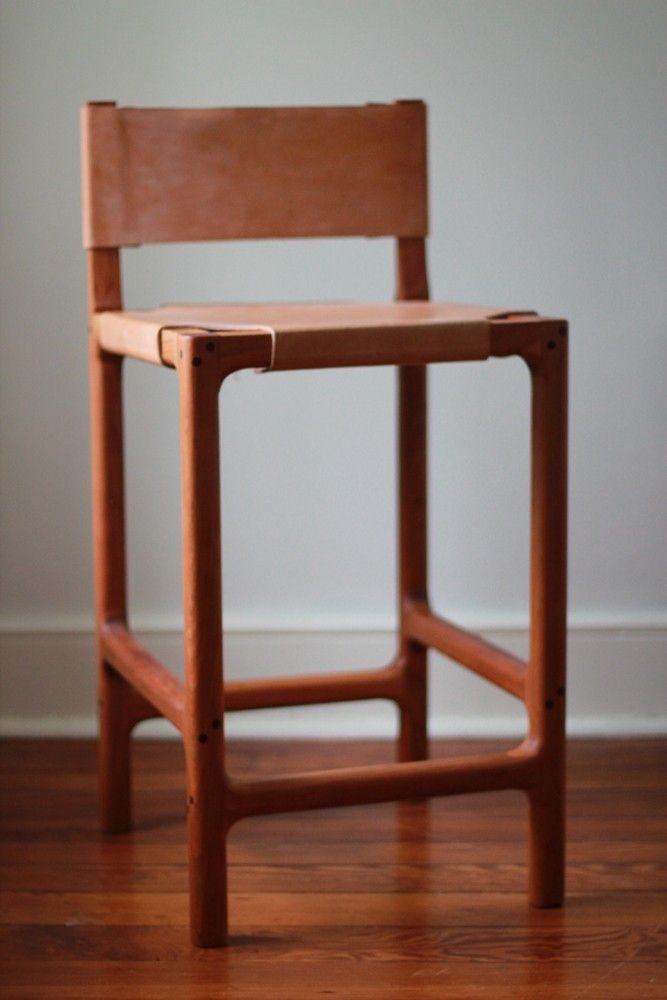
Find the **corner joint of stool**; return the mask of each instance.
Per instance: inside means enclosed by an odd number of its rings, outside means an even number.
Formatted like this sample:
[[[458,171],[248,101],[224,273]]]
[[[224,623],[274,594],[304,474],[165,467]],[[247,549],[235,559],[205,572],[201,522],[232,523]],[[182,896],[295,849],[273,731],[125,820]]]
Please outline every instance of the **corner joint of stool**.
[[[493,319],[491,325],[491,357],[520,357],[531,371],[541,366],[550,355],[561,353],[567,348],[568,324],[565,319],[548,318],[533,314],[509,314]]]
[[[213,381],[219,389],[225,374],[221,371],[220,352],[216,348],[215,339],[206,330],[182,328],[173,330],[165,329],[161,331],[161,351],[164,362],[173,364],[181,380],[209,384]]]
[[[271,368],[273,349],[273,332],[267,328],[236,330],[211,330],[181,327],[177,328],[163,328],[160,333],[162,363],[173,365],[182,377],[189,375],[197,379],[211,377],[218,381],[218,387],[230,374],[243,369],[252,368],[265,370]]]

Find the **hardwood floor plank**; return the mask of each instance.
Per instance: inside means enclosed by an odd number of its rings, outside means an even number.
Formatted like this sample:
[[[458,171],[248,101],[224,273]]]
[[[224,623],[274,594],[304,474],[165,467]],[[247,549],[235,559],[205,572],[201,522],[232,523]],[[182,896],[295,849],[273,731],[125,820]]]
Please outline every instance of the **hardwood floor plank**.
[[[240,962],[228,956],[209,958],[202,962],[138,963],[70,962],[56,966],[40,963],[32,970],[13,962],[7,971],[12,979],[3,995],[11,1000],[34,1000],[39,997],[75,1000],[208,1000],[231,997],[237,1000],[311,1000],[315,997],[333,997],[339,1000],[451,1000],[588,1000],[589,996],[597,1000],[664,1000],[664,978],[657,977],[655,964],[598,962],[578,964],[543,963],[536,961],[525,966],[491,962],[475,966],[441,961],[425,965],[422,961],[372,963],[364,959],[353,963],[330,958],[297,970],[285,963],[276,963],[267,977],[266,963],[244,957]]]
[[[351,928],[369,925],[380,927],[417,926],[430,929],[444,926],[469,927],[505,927],[536,930],[541,927],[572,930],[590,927],[631,927],[654,930],[665,916],[665,896],[659,892],[606,895],[594,894],[570,897],[566,909],[538,911],[527,909],[523,893],[373,893],[295,892],[232,893],[230,901],[240,927],[259,928],[258,913],[263,924],[274,928],[323,927],[330,923],[338,923]],[[187,902],[187,892],[171,892],[131,894],[124,892],[69,892],[16,891],[3,893],[0,924],[165,926],[182,924]]]
[[[572,930],[556,925],[492,926],[423,926],[417,918],[410,926],[355,926],[345,923],[267,929],[267,925],[256,912],[253,923],[237,933],[232,926],[232,943],[249,958],[271,965],[277,962],[316,963],[326,956],[356,963],[360,955],[372,962],[406,962],[418,955],[422,962],[520,963],[561,961],[590,962],[603,960],[621,962],[644,961],[663,963],[667,957],[667,934],[662,929],[633,926],[579,927]],[[116,962],[135,961],[169,961],[190,953],[184,924],[154,926],[122,924],[122,933],[110,934],[106,926],[91,924],[51,924],[32,923],[0,926],[0,950],[7,953],[20,952],[32,963],[61,961],[77,957],[81,960],[100,959]]]
[[[527,805],[522,794],[508,793],[254,818],[236,826],[229,837],[232,942],[228,949],[203,952],[190,947],[187,931],[187,886],[182,749],[176,743],[135,744],[137,828],[130,834],[102,837],[96,826],[96,756],[92,742],[15,741],[0,745],[0,994],[4,1000],[148,1000],[234,998],[241,1000],[302,1000],[328,996],[356,1000],[406,1000],[451,997],[457,1000],[663,1000],[667,994],[667,848],[667,740],[577,743],[570,744],[568,899],[563,910],[531,910],[525,901]],[[233,770],[251,774],[387,761],[393,752],[388,744],[240,743],[231,745]],[[442,756],[495,750],[506,744],[456,742],[433,747]]]

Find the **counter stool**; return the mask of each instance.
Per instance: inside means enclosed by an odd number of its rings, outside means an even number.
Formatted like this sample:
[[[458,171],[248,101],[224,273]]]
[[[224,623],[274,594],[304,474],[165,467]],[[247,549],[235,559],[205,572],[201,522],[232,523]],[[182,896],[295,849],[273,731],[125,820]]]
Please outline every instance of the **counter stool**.
[[[139,720],[163,715],[182,733],[186,764],[192,942],[205,948],[225,944],[227,930],[225,838],[233,822],[260,814],[503,789],[524,789],[530,812],[529,897],[535,906],[559,906],[563,899],[566,562],[566,441],[567,329],[565,322],[511,309],[429,302],[424,239],[427,233],[426,108],[420,100],[352,107],[197,109],[121,108],[112,103],[88,103],[82,111],[84,236],[88,264],[96,607],[99,678],[102,824],[111,833],[131,828],[130,733]],[[396,365],[398,398],[399,630],[396,657],[381,670],[223,683],[218,397],[226,376],[242,368],[270,371],[359,366]],[[427,594],[426,403],[427,365],[513,356],[526,360],[532,384],[532,443],[530,597],[530,650],[527,663],[432,612]],[[147,243],[325,236],[394,237],[397,254],[396,301],[379,304],[182,305],[139,311],[122,309],[119,248]],[[127,621],[121,371],[124,357],[175,369],[180,399],[180,445],[185,638],[185,682],[179,680],[132,636]],[[237,781],[225,773],[224,711],[371,699],[392,699],[401,713],[396,763]],[[427,760],[426,659],[429,647],[440,651],[526,703],[528,735],[511,751],[442,760]]]

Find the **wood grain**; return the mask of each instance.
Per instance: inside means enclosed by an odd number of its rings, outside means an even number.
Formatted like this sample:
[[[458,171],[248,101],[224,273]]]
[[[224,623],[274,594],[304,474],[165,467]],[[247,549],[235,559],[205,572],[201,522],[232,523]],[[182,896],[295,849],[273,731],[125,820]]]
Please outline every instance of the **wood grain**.
[[[528,665],[519,658],[508,652],[432,613],[426,600],[409,600],[404,607],[404,627],[409,635],[415,639],[453,659],[461,665],[467,667],[503,689],[521,699],[525,697],[525,676]]]
[[[247,364],[274,370],[385,364],[418,364],[435,362],[488,359],[490,351],[490,333],[498,308],[441,302],[402,301],[393,303],[331,302],[232,304],[189,304],[165,306],[156,309],[107,311],[93,316],[93,328],[103,350],[156,364],[175,365],[177,330],[207,333],[225,355],[239,367],[245,366],[241,361],[230,356],[230,348],[237,348],[239,341],[255,351]],[[268,359],[261,353],[268,338],[271,347]]]
[[[562,910],[534,910],[526,905],[525,805],[518,793],[486,793],[482,796],[254,818],[233,828],[228,839],[232,945],[226,950],[204,951],[189,946],[186,929],[188,888],[184,807],[183,747],[176,743],[136,743],[136,830],[107,838],[97,829],[95,748],[92,742],[14,741],[1,746],[0,993],[9,1000],[233,998],[287,1000],[321,997],[391,1000],[444,997],[504,1000],[663,1000],[667,992],[665,921],[667,894],[667,741],[572,743],[570,747],[568,902]],[[243,776],[352,763],[379,764],[393,759],[394,745],[375,743],[231,743],[227,751],[230,771]],[[435,744],[434,753],[445,757],[502,750],[501,744]]]
[[[424,236],[427,231],[426,149],[426,107],[420,100],[390,104],[343,107],[166,109],[116,107],[112,104],[87,104],[82,110],[83,237],[85,247],[121,246],[155,242],[313,236]]]
[[[181,463],[181,518],[184,622],[185,708],[183,732],[187,778],[188,851],[190,866],[190,931],[193,942],[207,948],[225,943],[227,914],[225,836],[226,826],[223,709],[221,552],[218,395],[221,383],[217,362],[202,360],[205,350],[201,338],[183,335],[179,342],[179,379]]]
[[[427,430],[428,382],[426,365],[402,365],[397,368],[396,446],[397,466],[397,564],[399,640],[397,663],[401,678],[400,716],[397,754],[399,762],[428,759],[428,707],[427,648],[407,632],[404,608],[409,601],[426,598],[428,590],[428,526],[427,503],[428,481],[428,437]],[[395,298],[401,309],[431,309],[425,239],[399,238],[396,244],[396,281]]]
[[[529,896],[533,905],[548,907],[562,905],[565,888],[565,797],[567,553],[568,349],[565,325],[559,325],[550,335],[547,323],[539,352],[531,350],[527,358],[531,376],[531,504],[530,527],[530,646],[526,685],[526,701],[531,735],[542,747],[541,778],[529,792],[530,830],[529,836],[530,852]]]

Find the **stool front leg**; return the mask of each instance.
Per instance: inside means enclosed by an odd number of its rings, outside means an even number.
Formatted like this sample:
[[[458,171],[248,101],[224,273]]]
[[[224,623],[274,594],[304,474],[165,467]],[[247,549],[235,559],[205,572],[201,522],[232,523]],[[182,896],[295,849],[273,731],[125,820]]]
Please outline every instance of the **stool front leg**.
[[[536,783],[528,790],[530,821],[529,899],[537,907],[556,907],[563,903],[565,870],[565,712],[567,505],[567,326],[550,324],[536,353],[528,360],[532,377],[532,467],[531,562],[530,583],[531,603],[530,652],[527,682],[527,702],[531,737],[539,746],[539,764]]]
[[[207,353],[202,337],[179,335],[178,369],[180,390],[180,416],[186,708],[183,733],[187,773],[191,937],[194,944],[204,948],[224,945],[227,933],[225,776],[224,765],[223,715],[221,561],[218,396],[221,382],[217,357]]]

